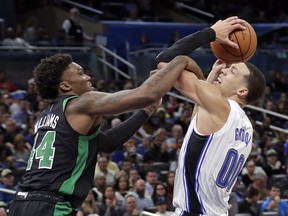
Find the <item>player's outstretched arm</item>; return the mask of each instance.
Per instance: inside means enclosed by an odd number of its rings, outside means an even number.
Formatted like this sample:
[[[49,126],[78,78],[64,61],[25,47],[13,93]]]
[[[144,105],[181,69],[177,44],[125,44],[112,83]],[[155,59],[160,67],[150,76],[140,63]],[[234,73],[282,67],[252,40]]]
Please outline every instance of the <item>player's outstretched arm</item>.
[[[192,53],[196,49],[208,43],[216,40],[216,41],[227,44],[237,49],[237,44],[230,41],[228,37],[231,32],[236,29],[245,29],[245,26],[242,24],[246,21],[240,19],[236,16],[232,16],[224,20],[219,20],[213,25],[209,28],[205,28],[187,36],[174,43],[172,46],[167,48],[160,53],[155,59],[156,63],[163,62],[168,62],[178,55],[188,55]]]
[[[158,101],[164,94],[170,90],[182,72],[188,65],[189,59],[187,56],[177,56],[163,68],[152,75],[140,86],[134,89],[120,91],[115,93],[106,93],[94,91],[88,92],[73,100],[69,106],[69,112],[91,116],[91,117],[105,115],[119,114],[140,109]]]
[[[104,132],[100,132],[99,138],[99,142],[97,143],[101,143],[98,147],[100,152],[107,152],[109,153],[114,151],[120,147],[137,132],[140,128],[149,118],[161,104],[162,103],[162,99],[157,102],[150,105],[150,106],[146,107],[142,110],[137,111],[134,115],[117,126],[108,130]]]

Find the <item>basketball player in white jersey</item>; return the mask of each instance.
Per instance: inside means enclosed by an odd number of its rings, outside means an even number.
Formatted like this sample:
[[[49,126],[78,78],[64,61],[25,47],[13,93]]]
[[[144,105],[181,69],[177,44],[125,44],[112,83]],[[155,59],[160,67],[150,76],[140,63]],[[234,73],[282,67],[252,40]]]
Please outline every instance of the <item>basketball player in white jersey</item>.
[[[198,79],[202,72],[198,65],[194,61],[194,70],[183,72],[179,79],[174,86],[178,91],[196,103],[190,125],[184,139],[178,161],[178,167],[176,171],[173,199],[173,204],[176,208],[173,216],[228,216],[228,201],[231,190],[251,150],[253,129],[251,124],[243,109],[244,106],[259,99],[263,92],[265,87],[265,79],[262,73],[253,65],[247,62],[243,63],[227,64],[218,60],[214,64],[212,70],[208,76],[207,80]],[[163,68],[170,57],[182,54],[188,54],[191,50],[186,47],[192,47],[195,49],[207,42],[213,41],[217,38],[218,30],[213,26],[190,35],[176,43],[158,55],[156,59],[159,63],[157,68]],[[226,22],[234,18],[229,18],[220,22]]]

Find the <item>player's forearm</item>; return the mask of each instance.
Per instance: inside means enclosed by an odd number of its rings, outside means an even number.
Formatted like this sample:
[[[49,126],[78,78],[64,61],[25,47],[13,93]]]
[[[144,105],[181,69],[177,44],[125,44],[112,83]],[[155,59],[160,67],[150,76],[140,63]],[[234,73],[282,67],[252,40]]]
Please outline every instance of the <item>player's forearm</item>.
[[[203,45],[215,40],[215,31],[211,28],[207,28],[202,30],[201,30],[187,36],[174,43],[172,46],[162,51],[156,58],[156,63],[162,62],[166,62],[170,61],[175,57],[179,55],[188,55],[193,51]]]
[[[142,92],[149,98],[155,102],[160,99],[163,95],[171,89],[182,73],[185,69],[190,69],[187,67],[191,67],[191,60],[189,57],[181,55],[176,57],[162,68],[159,70],[154,74],[147,79],[141,86],[141,92]]]
[[[140,127],[149,119],[149,116],[146,111],[142,110],[138,110],[135,114],[125,121],[116,127],[108,130],[106,132],[102,133],[101,132],[102,140],[101,139],[100,142],[99,147],[99,151],[104,152],[111,152],[119,148],[120,147],[137,132]]]

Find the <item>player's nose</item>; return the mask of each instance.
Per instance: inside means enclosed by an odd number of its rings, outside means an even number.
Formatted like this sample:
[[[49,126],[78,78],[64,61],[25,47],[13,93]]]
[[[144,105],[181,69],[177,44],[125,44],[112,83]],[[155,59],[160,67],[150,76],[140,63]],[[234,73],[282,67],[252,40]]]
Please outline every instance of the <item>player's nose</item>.
[[[222,68],[221,70],[221,74],[226,75],[227,71],[227,69],[226,68]]]
[[[86,74],[86,79],[89,80],[92,78],[88,75],[86,73],[85,76]]]

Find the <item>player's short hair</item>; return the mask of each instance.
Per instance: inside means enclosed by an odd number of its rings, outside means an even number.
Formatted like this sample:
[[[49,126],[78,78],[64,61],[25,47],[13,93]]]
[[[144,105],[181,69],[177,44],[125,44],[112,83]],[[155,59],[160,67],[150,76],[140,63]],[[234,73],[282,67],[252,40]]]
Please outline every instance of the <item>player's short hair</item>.
[[[257,101],[262,95],[264,93],[265,85],[266,87],[266,82],[265,78],[263,74],[256,66],[251,63],[247,62],[244,62],[250,73],[247,77],[246,75],[249,92],[246,97],[246,100],[247,104],[250,104]]]
[[[44,99],[55,99],[58,95],[58,87],[62,79],[63,72],[67,69],[67,68],[73,61],[73,60],[71,56],[72,55],[59,53],[49,57],[41,60],[39,64],[34,68],[33,72],[36,92]]]

